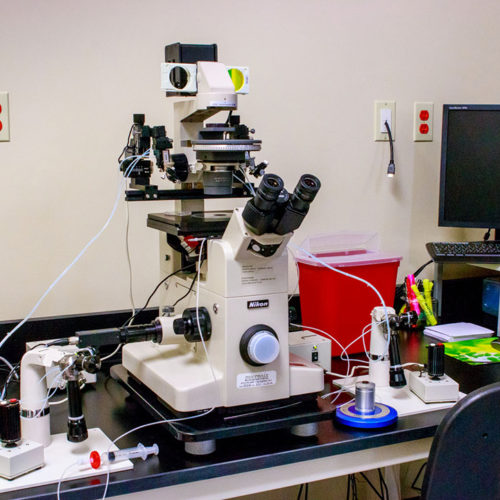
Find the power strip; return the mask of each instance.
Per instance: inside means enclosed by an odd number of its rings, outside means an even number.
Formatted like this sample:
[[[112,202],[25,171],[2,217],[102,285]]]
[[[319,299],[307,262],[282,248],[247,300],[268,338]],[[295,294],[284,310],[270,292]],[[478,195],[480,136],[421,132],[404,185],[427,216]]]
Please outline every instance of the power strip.
[[[44,465],[44,446],[36,442],[23,439],[17,446],[11,447],[0,446],[0,476],[10,480],[31,471],[39,468]]]
[[[417,371],[411,371],[409,378],[409,386],[411,391],[417,395],[420,399],[426,403],[445,402],[454,402],[459,400],[459,385],[452,379],[446,375],[444,375],[438,379],[431,379],[427,373],[421,373]]]

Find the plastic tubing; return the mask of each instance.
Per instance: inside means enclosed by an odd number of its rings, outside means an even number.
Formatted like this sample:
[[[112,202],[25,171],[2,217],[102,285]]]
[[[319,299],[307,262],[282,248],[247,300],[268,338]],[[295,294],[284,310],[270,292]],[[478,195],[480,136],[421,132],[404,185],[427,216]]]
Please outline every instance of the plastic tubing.
[[[390,333],[390,328],[388,316],[387,309],[385,302],[379,291],[368,281],[356,276],[346,272],[338,269],[331,266],[321,259],[317,257],[303,248],[299,246],[289,243],[289,246],[302,252],[309,256],[312,259],[327,268],[333,271],[353,279],[361,282],[365,284],[375,292],[379,299],[384,309],[386,325],[387,325],[387,332]],[[387,355],[389,351],[390,339],[390,334],[388,334],[388,338],[384,355]]]
[[[118,191],[113,208],[108,218],[105,223],[95,236],[88,241],[88,242],[72,261],[59,275],[51,284],[38,300],[27,316],[10,331],[6,335],[0,342],[0,350],[7,340],[22,326],[30,319],[45,298],[55,286],[67,273],[85,253],[90,246],[96,241],[108,226],[116,211],[123,186],[127,178],[139,161],[150,153],[148,149],[144,154],[132,156],[123,159],[120,165],[125,161],[135,158],[130,165],[125,171],[123,177],[120,181],[118,187]]]

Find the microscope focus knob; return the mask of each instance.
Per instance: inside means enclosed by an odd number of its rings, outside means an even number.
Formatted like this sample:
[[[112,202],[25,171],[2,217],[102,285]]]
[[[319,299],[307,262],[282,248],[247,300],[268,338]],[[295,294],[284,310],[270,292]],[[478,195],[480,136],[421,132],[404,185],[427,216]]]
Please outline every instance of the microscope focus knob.
[[[243,359],[248,363],[254,366],[259,366],[271,363],[278,357],[280,349],[278,338],[274,330],[270,327],[266,325],[255,325],[247,330],[242,337],[240,343],[240,353]]]

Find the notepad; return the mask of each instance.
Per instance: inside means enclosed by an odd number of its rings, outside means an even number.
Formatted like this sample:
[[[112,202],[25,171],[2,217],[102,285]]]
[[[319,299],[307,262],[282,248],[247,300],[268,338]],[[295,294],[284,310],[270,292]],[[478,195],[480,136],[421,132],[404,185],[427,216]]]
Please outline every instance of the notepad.
[[[424,335],[434,338],[443,342],[449,342],[471,340],[490,337],[494,335],[494,331],[472,323],[462,322],[453,323],[437,325],[424,328]]]

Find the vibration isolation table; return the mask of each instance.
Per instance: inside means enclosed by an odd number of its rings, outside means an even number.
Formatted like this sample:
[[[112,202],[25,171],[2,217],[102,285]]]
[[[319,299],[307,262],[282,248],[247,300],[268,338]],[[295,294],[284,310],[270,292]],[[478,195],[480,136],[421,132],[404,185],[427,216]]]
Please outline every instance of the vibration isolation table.
[[[107,497],[125,498],[144,497],[146,490],[148,499],[163,498],[217,499],[227,498],[330,478],[421,459],[427,456],[437,427],[447,410],[439,410],[400,418],[395,425],[385,429],[367,431],[342,428],[330,420],[320,422],[317,436],[305,438],[293,436],[287,429],[219,440],[214,454],[199,457],[186,454],[183,443],[175,440],[162,424],[137,431],[127,436],[116,444],[121,448],[136,446],[140,442],[147,446],[158,443],[160,454],[145,460],[134,460],[134,469],[111,474]],[[100,427],[111,440],[134,427],[153,421],[148,413],[134,401],[117,382],[101,373],[95,386],[84,389],[84,410],[88,427]],[[62,482],[61,499],[82,499],[102,498],[106,474],[89,478]],[[423,360],[425,356],[425,343],[421,332],[402,333],[401,345],[402,359]],[[1,498],[55,499],[57,483],[44,486],[5,493]],[[467,387],[461,387],[467,392],[475,388],[474,381],[481,385],[500,379],[500,365],[484,367],[491,370],[479,370]],[[51,433],[65,432],[67,410],[64,404],[51,407]],[[463,363],[454,367],[452,359],[450,375],[458,379]],[[333,370],[341,369],[345,364],[335,361]],[[483,368],[476,366],[469,369]]]

